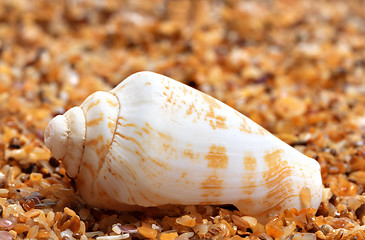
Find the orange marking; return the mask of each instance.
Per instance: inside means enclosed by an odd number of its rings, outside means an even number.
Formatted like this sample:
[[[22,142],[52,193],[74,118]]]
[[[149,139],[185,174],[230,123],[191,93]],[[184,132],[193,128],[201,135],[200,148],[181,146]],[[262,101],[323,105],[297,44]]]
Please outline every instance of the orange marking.
[[[212,176],[208,176],[208,178],[204,181],[201,184],[200,190],[201,189],[222,189],[223,187],[222,185],[224,181],[225,180],[219,179],[217,175],[210,175]]]
[[[143,127],[144,128],[140,128],[146,133],[149,134],[150,133],[149,130]]]
[[[163,146],[164,151],[167,152],[168,150],[171,146],[170,144],[164,143]]]
[[[291,190],[291,185],[290,178],[289,178],[292,174],[293,170],[287,167],[277,167],[274,169],[270,169],[264,173],[264,175],[266,182],[266,187],[271,190],[266,194],[270,197],[268,198],[280,197],[284,192],[284,194],[289,191]]]
[[[283,149],[279,149],[275,151],[264,156],[264,160],[267,166],[268,170],[264,172],[264,176],[266,183],[267,188],[270,189],[282,189],[284,192],[285,190],[286,189],[282,188],[283,182],[284,180],[289,177],[292,171],[288,166],[287,162],[282,159]]]
[[[138,131],[135,131],[133,132],[137,134],[141,137],[143,137],[143,134],[142,133]]]
[[[168,94],[164,92],[164,95],[168,98],[165,100],[169,103],[174,105],[175,104],[174,97],[173,98],[174,93],[172,90],[170,93],[170,96],[166,95]]]
[[[242,118],[242,117],[241,113],[236,110],[234,110],[235,115],[237,115],[237,116]],[[244,120],[244,119],[243,118],[243,120]]]
[[[99,143],[103,142],[104,137],[102,136],[104,135],[97,135],[99,136],[95,138],[90,140],[85,143],[86,146],[91,146],[94,150],[98,145]]]
[[[145,124],[147,128],[151,129],[152,130],[154,129],[146,122]]]
[[[216,119],[222,122],[226,121],[226,117],[222,116],[217,116]]]
[[[184,150],[183,154],[185,155],[183,156],[190,158],[190,159],[194,159],[194,152],[193,154],[192,150],[187,149],[185,150]]]
[[[112,169],[108,167],[107,169],[110,174],[114,176],[117,175],[111,170]]]
[[[263,202],[263,205],[272,206],[264,212],[280,210],[285,203],[287,199],[293,196],[293,186],[291,185],[290,176],[293,175],[293,170],[289,165],[288,167],[287,161],[282,158],[283,150],[280,149],[268,154],[263,158],[268,167],[268,171],[264,172],[264,177],[266,182],[266,186],[268,190],[267,195]],[[277,202],[278,204],[272,205]]]
[[[219,176],[213,175],[207,177],[207,179],[201,183],[201,185],[200,189],[201,189],[205,190],[202,195],[202,197],[217,197],[222,196],[223,182],[225,181],[217,177]]]
[[[209,118],[215,118],[215,113],[214,108],[210,107],[209,110],[209,111],[206,115],[206,119]]]
[[[140,149],[141,149],[143,150],[142,146],[140,144],[137,140],[131,137],[128,137],[120,133],[116,132],[116,135],[120,136],[120,137],[129,141],[131,141],[138,145]]]
[[[188,110],[186,111],[186,115],[190,115],[194,112],[196,113],[198,120],[200,117],[200,115],[196,108],[194,104],[192,104],[194,103],[190,104]]]
[[[203,96],[203,100],[208,103],[208,105],[214,108],[216,108],[220,109],[221,107],[221,106],[218,101],[208,95],[203,93],[202,96]]]
[[[164,164],[161,162],[150,157],[149,158],[150,160],[157,165],[165,169],[166,170],[169,168]]]
[[[131,194],[131,192],[129,188],[127,187],[128,194],[130,198],[131,202],[132,202],[136,204],[136,202],[134,198],[133,199],[133,194]]]
[[[165,139],[170,142],[171,142],[173,138],[169,135],[165,134],[161,132],[158,132],[158,133],[160,137]]]
[[[192,150],[188,149],[185,149],[183,153],[184,157],[186,157],[192,160],[195,160],[199,158],[200,154],[194,154]]]
[[[118,116],[118,120],[117,121],[119,125],[119,120],[127,121],[126,120],[124,117],[120,116]]]
[[[140,191],[139,194],[140,192],[141,197],[142,197],[146,200],[151,203],[151,200]]]
[[[126,170],[128,170],[128,171],[130,175],[130,177],[132,177],[134,181],[135,182],[137,178],[136,177],[136,173],[129,168],[129,165],[124,165],[126,164],[123,165]],[[121,176],[119,175],[118,175],[116,176]]]
[[[108,162],[108,172],[109,170],[112,174],[114,176],[122,180],[123,183],[125,181],[122,176],[118,173],[114,172],[114,174],[112,173],[113,171],[112,167]],[[121,163],[121,160],[120,163],[122,164],[124,163]]]
[[[98,125],[100,122],[104,120],[102,113],[101,116],[99,118],[91,120],[87,122],[87,127],[90,127]]]
[[[86,142],[86,146],[90,146],[95,152],[98,156],[99,158],[97,172],[99,172],[102,167],[103,163],[104,163],[105,157],[108,151],[110,146],[110,142],[108,140],[107,143],[102,145],[100,144],[104,142],[104,138],[103,135],[97,135],[99,136]]]
[[[216,124],[215,126],[216,128],[227,129],[227,126],[224,121],[226,120],[226,117],[221,116],[217,116],[216,119]]]
[[[289,199],[294,197],[298,197],[298,196],[293,194],[289,194],[284,191],[284,196],[283,194],[280,198],[280,201],[272,199],[272,198],[265,199],[263,205],[267,206],[269,207],[264,209],[266,210],[262,212],[262,214],[267,215],[269,215],[273,213],[277,213],[281,211],[282,210],[284,205]],[[275,202],[272,202],[273,201]]]
[[[193,110],[194,107],[195,109],[195,107],[192,103],[189,107],[189,108],[186,113],[188,115],[192,114]]]
[[[256,169],[257,165],[257,163],[255,157],[250,153],[248,153],[248,154],[244,156],[244,163],[243,161],[245,169],[245,170],[254,171]]]
[[[242,175],[242,182],[240,188],[241,189],[243,194],[247,196],[253,194],[256,188],[262,185],[267,185],[264,183],[260,183],[262,184],[257,183],[258,177],[256,172],[254,172],[257,166],[256,159],[249,155],[248,154],[247,159],[248,163],[245,162],[246,161],[246,157],[245,157],[243,162],[245,170],[249,170]]]
[[[239,115],[240,114],[235,111],[235,113],[239,116],[240,116],[242,123],[240,125],[240,131],[248,133],[253,133],[259,135],[266,135],[268,133],[267,130],[262,127],[258,125],[257,124],[257,128],[254,130],[251,128],[244,117]]]
[[[108,123],[108,127],[114,134],[115,127],[116,127],[114,122],[110,121]]]
[[[135,154],[139,156],[142,162],[144,162],[144,160],[142,156],[139,151],[137,151],[136,149]]]
[[[266,135],[268,133],[267,130],[266,131],[263,127],[259,126],[257,132],[255,132],[259,135]]]
[[[265,155],[264,158],[265,163],[266,163],[269,170],[268,172],[270,172],[270,170],[272,170],[276,172],[277,172],[278,167],[279,169],[282,167],[279,167],[285,165],[286,161],[283,160],[281,155],[283,154],[283,150],[281,149],[279,149],[271,153]],[[273,177],[271,174],[270,176],[266,176],[271,178]]]
[[[89,169],[90,174],[91,172],[92,178],[95,178],[95,173],[93,167],[89,162],[85,161],[84,160],[82,164],[84,168],[85,167],[88,171]]]
[[[118,162],[122,165],[124,169],[125,169],[129,172],[131,177],[132,177],[135,182],[136,180],[135,172],[133,172],[129,167],[129,165],[124,162],[118,158],[119,159],[115,158],[112,154],[110,154],[110,158],[112,158],[112,159],[115,163]],[[109,162],[108,164],[111,170],[113,170],[113,168]],[[117,175],[115,175],[121,179],[122,179],[122,178],[117,172]]]
[[[116,102],[110,99],[106,99],[106,102],[110,105],[108,106],[115,108],[113,107],[118,107],[119,109],[119,105],[118,102]]]
[[[228,156],[226,155],[226,151],[225,147],[221,146],[212,145],[209,152],[205,157],[206,160],[208,160],[208,164],[207,166],[211,168],[227,168],[228,166]]]
[[[241,122],[240,127],[240,131],[247,133],[252,133],[252,130],[247,123],[245,118],[241,117],[242,124]]]
[[[256,160],[250,153],[244,157],[243,161],[245,172],[242,176],[242,181],[240,189],[241,189],[243,195],[248,197],[249,196],[254,193],[255,189],[261,185],[267,185],[264,183],[258,184],[257,181],[258,176],[256,172],[254,172],[255,168],[256,170],[257,164]]]
[[[145,85],[145,86],[150,85],[152,84],[150,82],[146,82]]]
[[[117,92],[125,87],[128,83],[123,82],[123,83],[118,85],[114,90],[113,92],[115,92],[113,93]],[[115,95],[114,93],[113,95]]]
[[[86,111],[87,112],[93,107],[99,105],[100,101],[100,99],[95,100],[97,101],[91,103],[88,107]]]
[[[95,151],[99,157],[100,158],[99,160],[99,164],[98,169],[101,169],[102,165],[104,161],[105,156],[107,153],[109,149],[110,144],[108,141],[107,143],[103,145],[99,148],[95,149]]]
[[[187,85],[185,85],[179,86],[179,89],[182,90],[182,91],[186,96],[189,91],[190,93],[189,89],[190,90],[189,88],[191,88],[186,86]]]
[[[223,129],[227,129],[227,125],[225,123],[226,117],[217,115],[216,117],[214,109],[211,105],[209,111],[206,115],[206,121],[209,117],[210,118],[209,123],[213,129],[219,128]],[[214,119],[215,121],[212,120]]]

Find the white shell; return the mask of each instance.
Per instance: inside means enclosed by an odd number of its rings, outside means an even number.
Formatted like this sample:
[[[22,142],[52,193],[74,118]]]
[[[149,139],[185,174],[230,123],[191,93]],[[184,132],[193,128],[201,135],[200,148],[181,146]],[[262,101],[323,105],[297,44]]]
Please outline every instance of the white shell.
[[[97,92],[88,97],[82,105],[71,109],[62,116],[58,116],[49,123],[45,132],[45,142],[57,159],[62,160],[70,177],[74,178],[80,194],[88,204],[98,207],[120,210],[134,210],[141,206],[145,207],[172,204],[194,205],[199,204],[233,204],[244,214],[258,217],[261,221],[265,221],[273,214],[288,208],[300,209],[306,207],[319,208],[322,192],[322,183],[319,164],[314,160],[304,155],[280,140],[255,123],[232,108],[213,98],[188,86],[161,75],[149,72],[141,72],[130,76],[110,92]]]

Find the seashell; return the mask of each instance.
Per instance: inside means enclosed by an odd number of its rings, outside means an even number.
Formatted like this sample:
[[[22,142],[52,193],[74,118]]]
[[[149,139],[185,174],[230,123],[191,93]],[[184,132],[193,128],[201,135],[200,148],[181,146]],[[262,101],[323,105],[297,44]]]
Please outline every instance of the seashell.
[[[45,131],[45,143],[55,158],[62,161],[69,176],[74,179],[79,193],[88,204],[95,207],[119,210],[138,210],[145,207],[173,204],[184,205],[210,204],[212,205],[233,204],[244,214],[257,217],[262,222],[267,221],[270,215],[289,208],[303,209],[307,207],[318,208],[322,194],[322,183],[319,164],[277,138],[245,116],[221,102],[199,91],[167,77],[151,72],[142,72],[131,75],[110,92],[97,92],[91,95],[78,107],[71,108],[63,115],[56,116],[48,125]]]

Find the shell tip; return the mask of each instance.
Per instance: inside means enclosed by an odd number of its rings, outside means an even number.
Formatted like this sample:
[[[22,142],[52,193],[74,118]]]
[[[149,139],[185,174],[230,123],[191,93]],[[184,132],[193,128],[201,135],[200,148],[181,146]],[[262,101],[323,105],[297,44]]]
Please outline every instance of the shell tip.
[[[50,150],[52,154],[56,159],[61,160],[62,160],[66,153],[67,142],[68,136],[68,128],[67,121],[66,117],[62,115],[58,115],[49,122],[45,130],[44,136],[44,140],[45,144]]]

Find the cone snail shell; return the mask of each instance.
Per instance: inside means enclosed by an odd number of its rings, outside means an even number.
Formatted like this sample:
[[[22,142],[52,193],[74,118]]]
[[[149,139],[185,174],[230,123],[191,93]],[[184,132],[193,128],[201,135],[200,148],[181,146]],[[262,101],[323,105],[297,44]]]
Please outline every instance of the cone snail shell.
[[[172,204],[186,205],[209,204],[234,204],[243,214],[255,216],[261,221],[265,221],[273,214],[285,209],[295,208],[300,209],[307,207],[318,208],[322,193],[322,183],[319,164],[280,140],[254,122],[223,103],[199,91],[167,77],[151,72],[142,72],[131,75],[110,92],[97,92],[88,97],[81,106],[72,108],[63,115],[56,116],[48,125],[45,131],[45,142],[55,158],[62,161],[69,176],[74,178],[78,191],[86,202],[91,206],[118,210],[134,210],[144,207]]]

